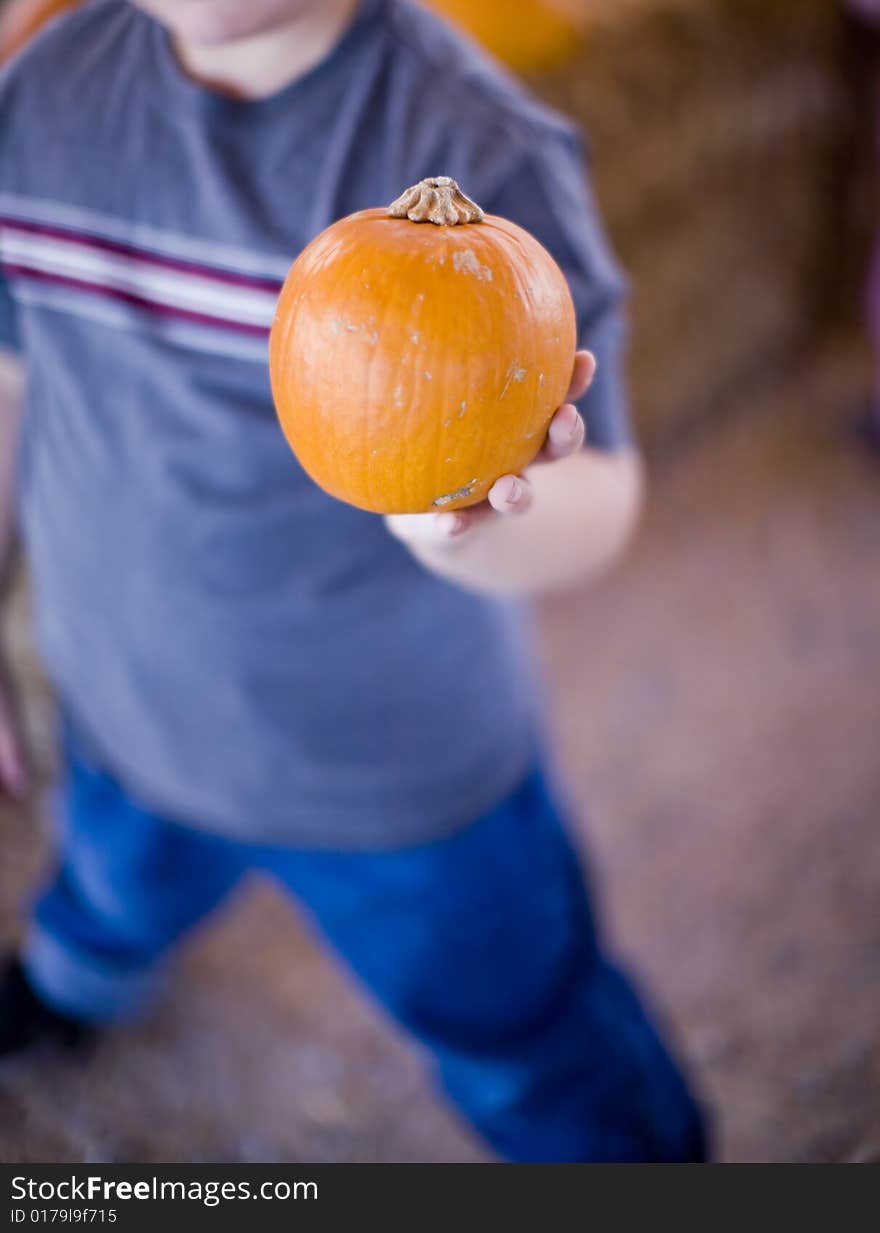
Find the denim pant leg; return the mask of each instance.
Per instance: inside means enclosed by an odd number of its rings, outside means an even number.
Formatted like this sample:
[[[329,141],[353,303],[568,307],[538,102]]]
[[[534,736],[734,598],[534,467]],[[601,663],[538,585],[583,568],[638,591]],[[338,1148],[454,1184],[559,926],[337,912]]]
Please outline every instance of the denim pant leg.
[[[274,853],[271,869],[299,899],[332,945],[381,1005],[424,1046],[454,1104],[498,1154],[512,1161],[670,1161],[702,1159],[704,1150],[701,1116],[682,1075],[629,982],[600,952],[581,870],[540,774],[535,772],[514,796],[465,830],[440,842],[384,852],[340,853]]]
[[[59,835],[55,870],[36,904],[24,942],[23,961],[30,981],[48,1004],[83,1021],[108,1021],[136,1011],[153,991],[164,954],[178,938],[216,906],[236,882],[246,862],[245,848],[174,825],[134,804],[110,776],[87,765],[71,749],[64,777],[55,797]]]

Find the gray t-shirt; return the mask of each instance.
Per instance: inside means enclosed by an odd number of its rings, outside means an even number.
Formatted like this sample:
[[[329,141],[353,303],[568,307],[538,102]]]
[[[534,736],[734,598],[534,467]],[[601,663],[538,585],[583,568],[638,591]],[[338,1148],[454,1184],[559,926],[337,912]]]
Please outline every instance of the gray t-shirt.
[[[54,22],[0,77],[0,344],[21,350],[29,375],[19,482],[21,524],[34,582],[39,646],[63,706],[86,748],[143,803],[189,825],[253,841],[336,846],[385,845],[430,839],[477,816],[513,787],[535,754],[540,725],[522,612],[514,605],[477,596],[426,573],[387,532],[382,519],[331,500],[304,475],[283,440],[271,403],[265,354],[275,297],[291,260],[312,236],[342,214],[389,201],[424,175],[451,174],[484,207],[529,227],[554,254],[570,278],[584,341],[598,353],[601,374],[583,405],[593,445],[614,449],[629,439],[620,373],[620,280],[585,183],[574,131],[436,18],[399,0],[365,0],[353,24],[322,63],[272,97],[248,103],[211,93],[182,75],[161,26],[121,0],[100,0]]]

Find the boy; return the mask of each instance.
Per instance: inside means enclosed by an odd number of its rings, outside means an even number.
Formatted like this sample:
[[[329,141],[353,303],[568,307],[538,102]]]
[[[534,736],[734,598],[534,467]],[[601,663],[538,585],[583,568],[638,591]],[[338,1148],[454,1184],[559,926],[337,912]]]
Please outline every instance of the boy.
[[[519,609],[509,600],[581,579],[603,567],[625,544],[639,505],[639,469],[628,435],[618,364],[620,283],[581,176],[573,134],[437,20],[401,0],[141,0],[97,0],[50,27],[0,78],[0,251],[4,265],[0,339],[24,358],[28,382],[17,480],[20,523],[34,581],[40,647],[61,705],[64,751],[58,862],[0,994],[0,1048],[8,1052],[118,1019],[145,1002],[171,944],[219,904],[245,870],[259,867],[289,888],[368,990],[430,1053],[448,1095],[495,1152],[510,1160],[700,1160],[701,1116],[628,983],[601,953],[578,866],[541,770],[540,727]],[[572,404],[554,417],[540,465],[499,479],[482,509],[382,520],[333,501],[308,481],[288,452],[274,418],[266,376],[266,336],[279,283],[297,250],[336,216],[389,200],[426,175],[451,174],[486,210],[509,216],[537,234],[565,268],[599,370],[583,405],[592,445]],[[22,791],[25,771],[7,700],[0,763],[7,791]],[[570,397],[584,396],[594,361],[579,354]],[[11,416],[3,472],[11,499]]]

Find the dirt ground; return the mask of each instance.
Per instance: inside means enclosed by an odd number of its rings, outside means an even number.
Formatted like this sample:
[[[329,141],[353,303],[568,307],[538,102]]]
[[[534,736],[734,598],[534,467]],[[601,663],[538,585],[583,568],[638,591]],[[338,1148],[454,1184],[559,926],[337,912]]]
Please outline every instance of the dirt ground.
[[[829,347],[771,393],[747,399],[737,414],[681,447],[655,468],[649,517],[629,563],[595,591],[546,603],[541,614],[541,643],[554,699],[553,712],[583,839],[603,877],[605,907],[621,948],[676,1025],[718,1119],[720,1155],[738,1161],[880,1161],[880,494],[880,463],[857,448],[848,424],[867,377],[864,356],[843,344]],[[314,946],[285,904],[269,888],[253,887],[185,949],[174,988],[144,1023],[112,1034],[84,1066],[43,1057],[3,1068],[0,1078],[0,1161],[441,1161],[481,1159],[481,1150],[431,1094],[415,1057]],[[42,850],[36,807],[0,816],[0,932],[11,944],[17,929],[17,908],[37,873]],[[38,746],[45,750],[49,708],[26,653],[26,621],[19,610],[12,631],[29,694],[29,716]]]

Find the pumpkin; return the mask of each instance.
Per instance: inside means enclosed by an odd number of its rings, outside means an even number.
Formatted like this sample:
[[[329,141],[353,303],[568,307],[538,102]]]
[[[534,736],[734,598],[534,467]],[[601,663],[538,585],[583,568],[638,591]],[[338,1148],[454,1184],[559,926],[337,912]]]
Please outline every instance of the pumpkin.
[[[22,47],[46,22],[74,4],[77,0],[12,0],[11,4],[0,15],[0,63],[10,57]]]
[[[485,0],[478,3],[468,0],[430,0],[430,6],[454,24],[466,30],[494,55],[516,71],[527,72],[553,69],[566,60],[579,46],[585,17],[583,0]]]
[[[275,404],[285,437],[308,475],[331,495],[366,510],[385,514],[452,510],[482,501],[497,477],[522,470],[541,448],[553,413],[565,399],[573,368],[576,340],[575,311],[565,277],[552,257],[531,234],[508,220],[486,214],[448,177],[435,177],[410,188],[388,208],[366,209],[337,221],[312,240],[291,267],[281,291],[270,338],[270,373]]]

